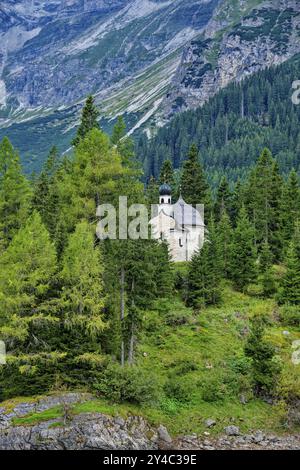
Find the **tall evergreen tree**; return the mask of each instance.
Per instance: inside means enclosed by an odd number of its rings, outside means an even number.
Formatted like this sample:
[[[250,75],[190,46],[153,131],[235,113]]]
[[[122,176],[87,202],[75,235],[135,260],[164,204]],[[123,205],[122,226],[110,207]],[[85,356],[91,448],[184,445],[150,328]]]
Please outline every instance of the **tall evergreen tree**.
[[[214,208],[214,212],[216,220],[217,221],[219,221],[221,217],[223,212],[225,211],[230,214],[231,208],[231,194],[229,184],[227,178],[223,176],[220,183],[219,187],[217,191],[216,200]]]
[[[283,245],[284,250],[289,244],[293,236],[295,223],[298,220],[300,220],[300,191],[298,175],[294,169],[290,173],[287,181],[284,185],[282,196],[281,205],[281,229],[284,246]]]
[[[258,316],[253,318],[251,325],[251,329],[250,334],[245,345],[245,354],[251,359],[252,365],[252,374],[254,390],[257,395],[274,393],[274,383],[277,382],[280,371],[280,365],[274,360],[275,354],[275,350],[274,346],[267,342],[264,337],[266,326],[266,322],[264,318]]]
[[[111,141],[113,145],[117,145],[120,143],[121,139],[125,137],[126,133],[126,125],[123,117],[122,116],[118,116],[117,121],[113,129],[112,135],[111,137]]]
[[[286,272],[281,281],[280,291],[279,292],[278,299],[280,303],[284,303],[296,305],[300,305],[300,225],[297,221],[292,241],[290,243],[285,260]]]
[[[59,211],[59,203],[60,205],[57,182],[60,170],[60,165],[58,152],[56,147],[53,147],[50,152],[40,174],[35,182],[32,203],[33,208],[39,212],[43,222],[50,234],[53,241],[57,235],[56,231],[58,223]]]
[[[153,176],[151,176],[148,183],[145,191],[147,203],[150,205],[158,204],[159,196],[159,186]]]
[[[209,227],[209,238],[205,241],[202,249],[194,254],[189,265],[187,284],[187,305],[196,309],[205,307],[207,305],[218,303],[221,297],[220,278],[221,280],[220,261],[220,249],[213,221],[211,220]]]
[[[236,287],[240,290],[244,290],[248,285],[250,283],[255,280],[257,272],[256,267],[256,252],[254,244],[254,229],[249,220],[245,207],[242,207],[239,214],[236,227],[233,234],[233,240],[231,258],[230,275]]]
[[[161,168],[159,179],[159,184],[161,185],[165,183],[169,185],[172,189],[172,193],[174,192],[175,188],[175,184],[174,171],[173,166],[171,160],[165,160]]]
[[[192,144],[190,148],[187,160],[184,162],[182,171],[181,180],[181,190],[183,197],[188,204],[192,204],[194,205],[206,203],[209,188],[204,173],[203,169],[199,161],[199,155],[198,150],[195,144]]]
[[[93,129],[99,129],[98,119],[99,115],[99,111],[96,107],[94,97],[90,94],[87,99],[83,108],[81,118],[81,122],[77,130],[76,135],[71,143],[75,146],[79,145],[80,141]]]
[[[230,219],[226,210],[222,210],[221,218],[217,226],[217,236],[220,252],[220,267],[222,275],[225,279],[229,276],[230,270],[230,263],[232,255],[232,240],[233,232],[231,224]]]
[[[259,268],[261,275],[261,279],[263,287],[263,292],[265,296],[269,296],[275,293],[276,288],[274,276],[272,267],[273,261],[273,255],[271,251],[270,246],[266,240],[262,245],[259,260]]]
[[[22,173],[18,154],[14,149],[8,138],[4,138],[0,144],[0,251],[6,248],[18,230],[26,220],[28,213],[31,196],[31,189],[29,183]]]
[[[258,160],[257,164],[251,174],[248,182],[246,203],[249,208],[250,217],[255,229],[255,238],[257,247],[260,248],[265,239],[268,242],[271,248],[276,260],[279,260],[282,246],[280,232],[280,206],[282,187],[282,179],[279,173],[278,165],[273,159],[271,153],[268,149],[264,149]]]

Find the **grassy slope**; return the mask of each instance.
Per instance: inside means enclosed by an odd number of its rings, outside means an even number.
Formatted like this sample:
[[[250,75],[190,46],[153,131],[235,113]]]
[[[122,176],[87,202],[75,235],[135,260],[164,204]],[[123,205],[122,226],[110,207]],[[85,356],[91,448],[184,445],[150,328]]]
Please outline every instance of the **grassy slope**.
[[[242,405],[239,399],[224,390],[225,398],[213,402],[204,401],[201,392],[202,384],[220,377],[229,377],[232,372],[232,362],[242,357],[245,330],[249,324],[249,319],[255,314],[268,314],[272,321],[272,325],[267,332],[268,339],[276,346],[283,365],[283,378],[290,388],[299,389],[300,366],[293,365],[291,361],[292,341],[300,338],[299,331],[288,328],[290,335],[286,336],[282,333],[286,328],[279,324],[276,318],[276,306],[273,300],[263,300],[235,292],[229,286],[225,286],[222,305],[207,309],[196,316],[176,298],[167,307],[171,314],[166,314],[166,305],[159,304],[156,310],[149,312],[145,315],[146,331],[138,347],[137,362],[146,372],[155,373],[162,387],[172,374],[181,382],[192,389],[189,403],[179,403],[171,399],[163,398],[160,404],[154,407],[141,407],[128,404],[117,405],[102,399],[75,405],[73,413],[88,412],[101,412],[112,415],[141,414],[154,424],[164,423],[172,434],[202,433],[206,430],[204,422],[207,418],[217,419],[217,425],[208,431],[212,434],[221,433],[225,425],[236,424],[245,432],[254,429],[262,429],[268,431],[282,433],[287,430],[282,419],[284,410],[281,405],[273,406],[249,396],[248,404]],[[15,419],[14,423],[28,425],[61,417],[61,409],[57,407],[50,410]],[[167,319],[175,316],[177,318],[185,318],[185,324],[177,325],[169,324]],[[184,364],[192,364],[195,370],[181,371]],[[12,402],[3,404],[11,408]]]

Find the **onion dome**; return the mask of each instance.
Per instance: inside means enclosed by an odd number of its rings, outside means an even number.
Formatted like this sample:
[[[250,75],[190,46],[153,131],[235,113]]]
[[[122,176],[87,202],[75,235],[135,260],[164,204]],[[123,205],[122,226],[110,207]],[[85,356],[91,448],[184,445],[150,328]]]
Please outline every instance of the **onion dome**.
[[[170,196],[172,191],[171,192],[171,187],[167,184],[166,183],[162,184],[159,188],[159,192],[160,196]]]

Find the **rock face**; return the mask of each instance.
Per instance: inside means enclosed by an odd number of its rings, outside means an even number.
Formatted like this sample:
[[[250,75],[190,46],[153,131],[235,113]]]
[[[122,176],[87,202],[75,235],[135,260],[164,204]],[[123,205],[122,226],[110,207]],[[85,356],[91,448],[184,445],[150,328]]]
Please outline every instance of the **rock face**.
[[[158,428],[152,427],[144,418],[137,416],[130,416],[125,419],[119,416],[113,417],[107,416],[101,413],[90,413],[72,414],[71,406],[80,402],[93,401],[93,397],[87,394],[70,393],[61,395],[48,397],[35,402],[21,402],[10,411],[0,407],[0,450],[145,450],[167,449],[190,450],[241,449],[294,449],[300,450],[300,435],[292,436],[282,436],[268,435],[259,430],[250,434],[242,435],[236,426],[230,426],[225,429],[227,436],[211,437],[205,437],[210,434],[205,432],[203,436],[192,435],[172,438],[166,428],[161,424]],[[13,419],[29,416],[28,414],[41,412],[58,406],[62,406],[62,416],[44,421],[31,425],[13,425]]]
[[[2,85],[0,103],[25,109],[40,107],[59,107],[63,105],[71,105],[82,99],[89,93],[102,91],[159,61],[185,44],[199,33],[211,18],[215,7],[220,0],[93,0],[42,0],[35,2],[28,0],[11,1],[5,0],[0,7],[0,77]]]
[[[256,72],[270,66],[278,65],[300,52],[300,37],[299,33],[300,21],[300,3],[294,0],[275,0],[262,2],[253,9],[248,8],[251,2],[245,0],[240,2],[241,6],[240,12],[241,18],[239,22],[234,22],[235,16],[229,8],[230,0],[224,0],[220,8],[215,12],[214,16],[206,28],[204,36],[193,40],[183,53],[183,57],[172,84],[168,95],[163,104],[164,113],[167,118],[179,111],[200,106],[220,90],[233,81],[239,81]]]
[[[0,450],[46,450],[95,450],[99,449],[104,450],[146,450],[157,449],[157,435],[143,419],[138,417],[130,417],[121,424],[119,418],[111,418],[99,413],[76,415],[71,422],[64,426],[50,427],[55,425],[56,421],[52,421],[40,424],[30,427],[18,426],[20,427],[11,427],[0,433]]]
[[[63,151],[69,148],[82,100],[90,93],[95,94],[104,119],[104,130],[110,129],[109,121],[124,113],[131,133],[144,127],[148,134],[171,119],[175,113],[200,106],[232,81],[238,81],[268,66],[280,64],[300,52],[300,4],[298,0],[140,0],[42,0],[33,2],[29,0],[3,0],[0,6],[0,139],[6,134],[20,150],[21,156],[28,158],[27,171],[38,171],[51,146],[55,144]]]

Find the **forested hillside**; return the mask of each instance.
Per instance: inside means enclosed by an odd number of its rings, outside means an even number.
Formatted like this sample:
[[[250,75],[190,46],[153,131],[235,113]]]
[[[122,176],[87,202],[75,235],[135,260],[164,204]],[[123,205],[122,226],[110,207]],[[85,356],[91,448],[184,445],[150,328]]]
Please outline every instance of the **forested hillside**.
[[[170,161],[165,161],[159,179],[170,184],[175,198],[179,183],[186,203],[205,202],[205,219],[208,230],[203,248],[187,263],[171,263],[166,244],[151,239],[101,240],[96,239],[96,208],[99,202],[113,204],[117,209],[119,196],[127,195],[129,203],[144,203],[147,207],[158,199],[157,183],[152,179],[146,190],[141,182],[142,173],[133,151],[133,142],[127,137],[124,122],[120,117],[110,138],[98,127],[98,113],[93,97],[89,97],[83,110],[80,126],[73,142],[74,156],[61,158],[53,148],[41,173],[30,180],[24,176],[17,152],[7,138],[2,140],[0,148],[0,340],[6,344],[6,364],[0,365],[0,400],[65,390],[93,392],[100,400],[89,404],[94,410],[113,409],[142,414],[154,422],[166,423],[173,433],[204,431],[204,419],[211,417],[217,420],[215,433],[236,420],[245,431],[257,427],[280,432],[297,430],[300,424],[297,412],[300,398],[299,373],[300,316],[300,188],[298,174],[294,169],[285,179],[267,147],[257,154],[255,165],[244,182],[238,182],[232,190],[224,176],[214,196],[200,161],[197,146],[190,143],[179,182]],[[26,417],[28,423],[38,421],[39,416]],[[60,417],[61,409],[50,412]],[[245,98],[245,114],[250,106]]]
[[[288,62],[277,67],[273,67],[258,73],[240,83],[231,84],[225,89],[221,91],[204,106],[193,111],[186,112],[175,117],[170,124],[158,131],[156,137],[149,141],[144,137],[140,138],[137,145],[137,154],[143,161],[146,177],[152,176],[157,177],[164,160],[171,159],[176,169],[180,168],[187,154],[190,143],[195,142],[200,151],[201,160],[214,187],[218,183],[222,175],[226,175],[230,181],[235,181],[239,178],[243,179],[263,148],[268,146],[277,160],[281,171],[286,175],[292,168],[299,169],[300,161],[300,107],[292,103],[291,97],[293,92],[292,83],[300,78],[300,57],[297,56]]]

